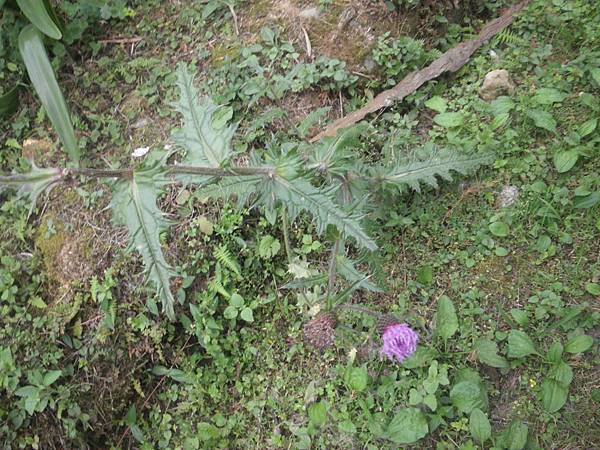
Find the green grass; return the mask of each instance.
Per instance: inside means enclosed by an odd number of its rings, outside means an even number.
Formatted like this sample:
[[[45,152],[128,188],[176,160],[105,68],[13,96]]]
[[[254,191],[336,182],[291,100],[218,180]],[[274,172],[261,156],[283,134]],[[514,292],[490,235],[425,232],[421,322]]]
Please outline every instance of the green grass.
[[[401,317],[421,334],[419,356],[402,365],[379,359],[375,320],[349,312],[340,317],[358,333],[339,328],[335,346],[320,354],[303,344],[302,327],[323,286],[300,291],[283,288],[290,281],[282,231],[256,211],[205,201],[190,188],[175,186],[161,200],[161,207],[178,224],[161,237],[167,260],[178,267],[176,322],[152,313],[152,289],[144,286],[141,262],[125,251],[126,236],[112,226],[105,208],[111,195],[95,184],[52,192],[29,220],[25,203],[4,192],[0,212],[0,442],[4,448],[396,448],[388,433],[390,423],[408,407],[426,412],[429,433],[411,448],[466,449],[478,447],[455,387],[461,382],[483,387],[489,402],[479,404],[491,422],[493,439],[478,448],[588,449],[600,446],[598,357],[600,280],[598,203],[591,204],[600,187],[599,128],[582,137],[576,133],[587,120],[600,117],[600,53],[596,48],[600,7],[584,0],[536,1],[510,27],[514,36],[485,45],[459,73],[428,84],[404,102],[371,119],[357,152],[368,161],[406,153],[428,141],[463,151],[494,151],[496,162],[473,176],[442,184],[440,189],[379,200],[380,208],[368,227],[381,248],[375,255],[366,255],[360,265],[386,292],[356,291],[349,301]],[[293,26],[284,24],[275,46],[262,42],[252,8],[235,6],[243,36],[237,38],[228,8],[221,8],[205,20],[201,2],[131,2],[134,19],[114,14],[110,22],[98,22],[60,58],[59,80],[73,111],[86,160],[128,165],[133,148],[160,145],[178,123],[168,104],[175,98],[174,68],[182,60],[198,70],[201,89],[229,106],[240,125],[234,148],[241,152],[298,139],[294,125],[319,106],[333,106],[324,120],[337,117],[340,89],[345,109],[359,106],[388,80],[384,73],[376,73],[373,80],[362,80],[337,63],[317,66],[317,81],[304,74],[293,87],[280,82],[297,60],[310,64],[295,36]],[[0,126],[2,171],[25,166],[20,149],[27,137],[39,140],[33,150],[40,165],[54,164],[62,158],[47,120],[29,92],[14,117]],[[550,346],[584,334],[594,337],[593,345],[583,353],[565,351],[562,357],[574,373],[564,406],[550,413],[543,403],[542,385],[550,377]],[[326,269],[331,241],[304,218],[290,229],[292,250],[309,269]],[[496,119],[505,99],[489,105],[476,95],[484,74],[495,68],[507,68],[517,84],[507,116]],[[424,102],[436,95],[443,97],[448,111],[462,114],[462,125],[444,129]],[[438,303],[445,295],[453,302],[459,327],[446,339],[441,335]],[[237,292],[252,312],[252,321],[226,317],[231,300],[224,293]],[[527,333],[540,355],[514,356],[513,329]],[[476,349],[483,338],[496,344],[503,362],[494,368]],[[556,168],[555,155],[572,150],[578,155],[575,165],[561,174]],[[38,389],[36,399],[14,393],[60,371],[58,379]],[[511,207],[499,207],[499,194],[505,186],[517,186],[520,195]],[[538,127],[530,111],[548,111],[557,123],[553,131]],[[564,92],[561,101],[549,104],[535,95],[544,87]],[[249,54],[255,55],[268,77],[239,66]],[[98,43],[103,38],[141,36],[138,45]],[[461,40],[475,24],[463,21]],[[449,26],[448,41],[456,40],[457,27]],[[431,388],[436,406],[423,400]],[[527,444],[516,442],[526,426]],[[264,91],[243,90],[253,82]],[[401,429],[415,431],[419,427],[402,423]],[[244,50],[261,41],[262,49]]]

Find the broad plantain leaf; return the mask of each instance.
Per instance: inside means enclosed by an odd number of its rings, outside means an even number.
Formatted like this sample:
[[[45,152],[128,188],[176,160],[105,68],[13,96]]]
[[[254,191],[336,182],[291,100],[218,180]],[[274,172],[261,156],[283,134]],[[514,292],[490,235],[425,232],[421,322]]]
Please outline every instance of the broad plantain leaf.
[[[24,28],[19,35],[19,49],[31,81],[49,118],[60,138],[71,160],[78,166],[80,156],[80,151],[75,136],[68,109],[49,60],[40,33],[31,25]]]
[[[54,14],[48,10],[46,4],[51,8],[49,3],[38,0],[15,0],[23,13],[41,32],[50,37],[57,40],[62,38],[62,34],[58,25],[53,18]]]
[[[482,339],[476,342],[475,347],[479,361],[489,366],[499,368],[505,368],[509,367],[508,361],[503,357],[498,354],[498,348],[496,343],[488,339]]]
[[[182,114],[184,119],[184,126],[173,137],[174,142],[186,150],[186,154],[183,160],[183,164],[197,166],[221,167],[231,157],[231,141],[235,130],[235,126],[223,126],[217,129],[213,122],[213,116],[220,108],[209,99],[199,100],[199,93],[193,84],[193,78],[187,71],[184,65],[179,65],[177,72],[178,80],[177,84],[180,90],[180,97],[178,101],[173,103],[174,108]]]
[[[168,228],[168,223],[157,206],[157,199],[161,188],[166,182],[162,161],[150,162],[134,171],[130,179],[120,179],[114,183],[113,192],[112,208],[116,224],[127,226],[130,238],[130,247],[138,251],[143,259],[148,280],[156,286],[157,294],[161,299],[164,311],[170,319],[174,319],[174,312],[173,307],[174,299],[170,289],[170,280],[174,273],[173,269],[167,264],[161,249],[159,234]]]
[[[458,319],[454,305],[450,298],[444,295],[439,298],[436,316],[436,326],[435,333],[439,336],[446,340],[453,336],[458,329]]]
[[[521,358],[527,356],[531,354],[538,354],[534,344],[530,337],[525,333],[521,331],[517,330],[510,330],[508,337],[508,350],[507,354],[509,358]]]
[[[430,432],[425,414],[420,410],[416,408],[404,408],[395,415],[388,426],[386,433],[386,438],[397,444],[411,444],[426,436]]]

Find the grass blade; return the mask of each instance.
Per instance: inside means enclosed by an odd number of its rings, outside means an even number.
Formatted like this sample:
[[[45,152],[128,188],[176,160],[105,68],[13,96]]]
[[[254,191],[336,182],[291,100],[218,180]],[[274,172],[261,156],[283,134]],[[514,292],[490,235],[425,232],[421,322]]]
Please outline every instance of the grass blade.
[[[49,60],[40,33],[31,25],[24,28],[19,35],[19,49],[31,81],[39,97],[71,160],[78,166],[80,156],[80,151],[75,136],[68,109]]]
[[[44,2],[37,0],[16,0],[19,7],[23,13],[41,32],[50,37],[57,40],[62,38],[62,34],[59,28],[47,10]]]

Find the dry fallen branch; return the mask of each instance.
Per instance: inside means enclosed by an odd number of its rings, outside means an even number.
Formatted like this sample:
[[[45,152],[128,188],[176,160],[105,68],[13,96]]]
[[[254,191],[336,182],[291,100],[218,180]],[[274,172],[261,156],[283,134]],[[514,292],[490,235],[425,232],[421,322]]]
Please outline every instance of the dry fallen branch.
[[[338,130],[354,124],[361,120],[368,114],[392,105],[392,103],[400,101],[410,94],[414,92],[422,85],[446,72],[455,72],[463,66],[477,49],[492,37],[500,32],[513,22],[516,14],[529,4],[531,0],[525,0],[507,9],[503,15],[487,24],[475,39],[464,42],[449,50],[427,67],[418,71],[409,74],[393,88],[382,92],[363,107],[335,121],[324,130],[312,138],[309,142],[315,142],[326,136],[335,136]]]

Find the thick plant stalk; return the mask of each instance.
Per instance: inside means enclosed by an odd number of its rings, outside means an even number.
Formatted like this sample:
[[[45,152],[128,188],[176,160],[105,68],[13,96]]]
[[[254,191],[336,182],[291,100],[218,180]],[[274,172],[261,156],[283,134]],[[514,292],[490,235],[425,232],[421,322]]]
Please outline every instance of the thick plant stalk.
[[[426,82],[436,78],[446,72],[455,72],[467,63],[472,54],[483,44],[511,24],[514,20],[516,14],[529,4],[531,0],[524,0],[519,3],[507,9],[503,15],[487,24],[475,39],[464,42],[449,50],[427,67],[409,74],[393,88],[382,92],[363,107],[335,121],[324,130],[312,138],[310,142],[316,142],[327,136],[335,136],[338,130],[348,127],[360,121],[368,114],[390,106],[395,102],[399,102],[422,86]]]

